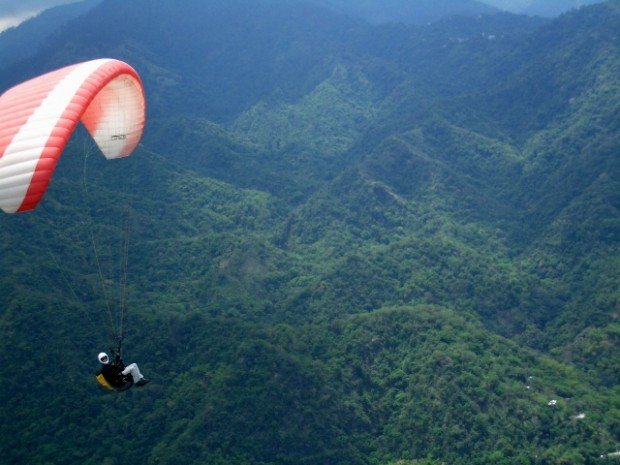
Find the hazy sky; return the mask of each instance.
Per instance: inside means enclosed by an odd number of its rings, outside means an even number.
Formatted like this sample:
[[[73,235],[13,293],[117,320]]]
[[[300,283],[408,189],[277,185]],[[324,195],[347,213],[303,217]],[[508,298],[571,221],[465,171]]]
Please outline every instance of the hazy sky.
[[[74,3],[80,0],[0,0],[0,31],[12,26],[14,26],[27,19],[48,8],[63,4]]]

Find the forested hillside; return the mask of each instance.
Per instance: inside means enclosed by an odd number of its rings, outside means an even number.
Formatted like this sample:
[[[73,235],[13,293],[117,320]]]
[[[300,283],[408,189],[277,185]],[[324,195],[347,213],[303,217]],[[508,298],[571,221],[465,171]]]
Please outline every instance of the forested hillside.
[[[105,161],[83,130],[76,132],[58,166],[48,192],[35,212],[0,216],[0,419],[0,463],[59,464],[350,464],[397,465],[482,464],[594,464],[612,462],[620,439],[620,324],[620,3],[613,1],[588,7],[549,21],[505,14],[450,18],[423,25],[370,21],[341,8],[347,1],[328,5],[269,0],[104,0],[55,32],[34,56],[1,68],[2,88],[60,66],[105,55],[127,61],[142,75],[147,93],[148,123],[141,145],[128,159]],[[104,393],[94,380],[98,352],[107,349],[116,322],[123,277],[123,243],[129,240],[125,360],[138,362],[152,383],[120,394]]]

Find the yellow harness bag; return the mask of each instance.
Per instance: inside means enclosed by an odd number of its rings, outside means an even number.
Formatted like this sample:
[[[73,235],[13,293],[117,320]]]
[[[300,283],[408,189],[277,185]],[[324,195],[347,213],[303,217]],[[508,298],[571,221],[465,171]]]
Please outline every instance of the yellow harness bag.
[[[98,374],[96,377],[97,380],[100,385],[104,388],[109,391],[115,391],[116,389],[110,385],[104,377],[103,374]]]

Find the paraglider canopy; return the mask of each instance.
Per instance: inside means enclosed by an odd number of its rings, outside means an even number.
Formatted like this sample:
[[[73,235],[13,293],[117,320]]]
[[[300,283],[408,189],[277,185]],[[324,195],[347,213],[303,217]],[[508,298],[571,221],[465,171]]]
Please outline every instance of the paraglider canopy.
[[[0,96],[0,208],[8,213],[21,212],[34,209],[44,195],[59,158],[76,126],[81,120],[107,159],[128,156],[139,143],[145,125],[145,99],[141,79],[133,68],[124,62],[112,59],[99,59],[69,66],[40,76],[13,87]]]

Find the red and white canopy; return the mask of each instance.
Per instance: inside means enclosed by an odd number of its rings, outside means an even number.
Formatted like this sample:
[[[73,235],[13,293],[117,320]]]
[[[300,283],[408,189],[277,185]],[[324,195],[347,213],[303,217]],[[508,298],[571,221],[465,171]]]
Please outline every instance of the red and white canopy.
[[[141,79],[133,68],[124,62],[112,59],[99,59],[69,66],[38,77],[15,86],[0,96],[0,208],[8,213],[20,212],[34,209],[44,195],[59,158],[78,123],[82,121],[105,156],[110,159],[128,156],[139,143],[145,124],[145,98]]]

